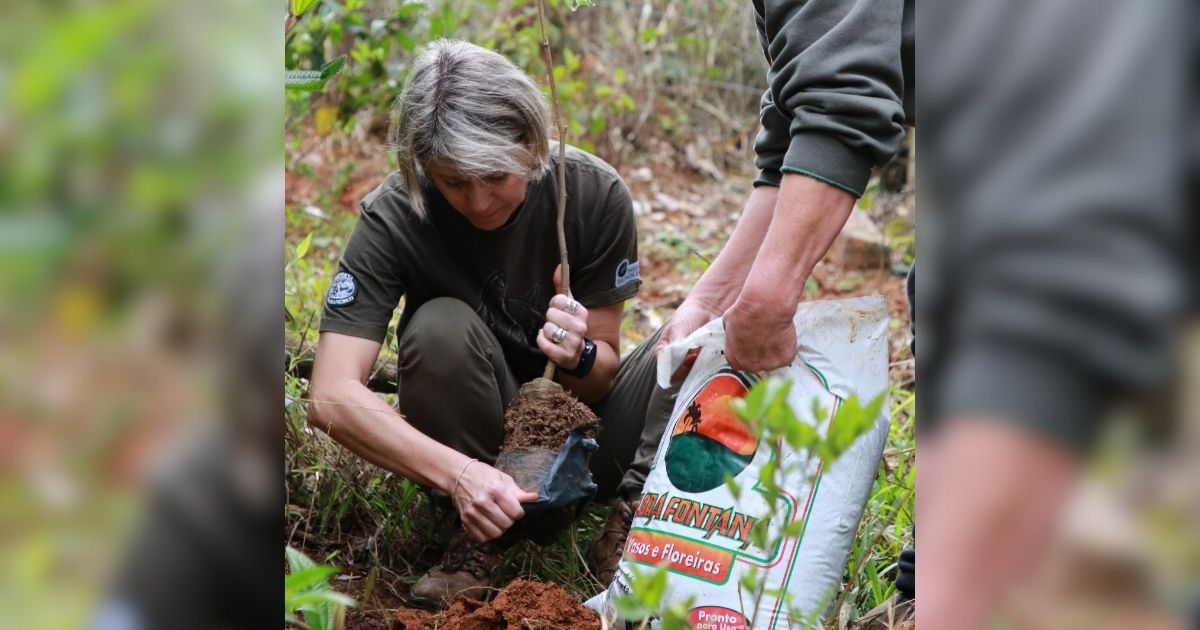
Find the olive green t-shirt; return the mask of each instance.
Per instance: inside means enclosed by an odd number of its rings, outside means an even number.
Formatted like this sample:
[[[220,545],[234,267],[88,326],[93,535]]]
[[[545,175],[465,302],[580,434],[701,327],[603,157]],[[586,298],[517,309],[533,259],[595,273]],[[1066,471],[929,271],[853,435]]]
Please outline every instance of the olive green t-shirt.
[[[506,225],[492,232],[476,229],[429,183],[424,189],[428,219],[420,219],[412,210],[400,177],[395,172],[362,200],[360,218],[342,254],[339,269],[327,294],[320,329],[383,342],[391,316],[402,295],[406,304],[396,333],[400,334],[418,308],[431,299],[450,296],[471,305],[500,342],[509,365],[522,382],[541,374],[546,359],[535,343],[554,291],[553,272],[560,261],[556,234],[557,184],[553,169],[529,187],[526,199]],[[565,228],[570,265],[572,295],[588,309],[619,303],[635,295],[641,284],[637,255],[637,236],[630,195],[616,171],[602,160],[569,146],[566,155],[567,202]],[[557,149],[552,147],[552,163],[557,164]]]

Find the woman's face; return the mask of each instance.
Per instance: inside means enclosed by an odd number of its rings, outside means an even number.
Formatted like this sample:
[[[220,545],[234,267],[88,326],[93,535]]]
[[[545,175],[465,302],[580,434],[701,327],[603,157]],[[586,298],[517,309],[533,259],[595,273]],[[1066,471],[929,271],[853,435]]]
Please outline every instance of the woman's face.
[[[528,178],[502,173],[482,178],[468,176],[443,163],[433,162],[426,166],[427,173],[437,188],[455,210],[463,216],[477,229],[488,231],[496,230],[506,224],[524,200],[528,187]]]

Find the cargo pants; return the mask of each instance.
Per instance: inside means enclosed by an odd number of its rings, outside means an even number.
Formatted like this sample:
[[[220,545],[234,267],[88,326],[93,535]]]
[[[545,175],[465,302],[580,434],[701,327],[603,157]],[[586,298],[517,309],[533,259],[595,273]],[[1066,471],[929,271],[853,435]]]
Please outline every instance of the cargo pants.
[[[499,342],[470,306],[455,298],[436,298],[419,307],[398,340],[399,409],[407,421],[428,436],[468,456],[494,465],[504,436],[504,411],[521,386],[506,361]],[[656,362],[654,347],[659,335],[658,331],[621,359],[612,391],[605,398],[590,406],[600,419],[599,447],[592,455],[590,467],[598,488],[597,499],[604,500],[618,494],[626,497],[639,493],[670,415],[678,389],[661,389],[655,384]]]

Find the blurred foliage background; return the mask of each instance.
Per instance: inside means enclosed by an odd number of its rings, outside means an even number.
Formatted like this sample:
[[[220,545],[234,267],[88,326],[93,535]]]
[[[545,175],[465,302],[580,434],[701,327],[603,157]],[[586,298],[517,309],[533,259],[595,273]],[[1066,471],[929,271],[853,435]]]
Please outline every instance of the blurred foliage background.
[[[0,26],[0,559],[0,606],[4,628],[84,628],[111,584],[147,492],[153,462],[170,467],[171,454],[196,444],[189,436],[216,426],[230,397],[249,393],[222,379],[219,358],[230,349],[235,321],[252,322],[264,305],[245,301],[235,310],[228,276],[246,252],[243,237],[259,217],[278,217],[282,203],[282,131],[280,15],[264,5],[218,0],[196,3],[137,0],[41,2],[20,0],[6,3]],[[275,218],[274,229],[256,233],[258,242],[282,242],[282,227]],[[277,319],[277,301],[267,310]]]
[[[698,133],[711,143],[739,142],[753,132],[765,69],[752,25],[750,4],[730,1],[711,3],[674,0],[660,7],[653,3],[607,2],[573,11],[557,0],[547,2],[547,21],[555,57],[555,73],[572,143],[617,163],[638,145],[639,137],[657,137],[693,143]],[[350,69],[320,95],[297,93],[289,96],[289,129],[308,122],[324,137],[336,131],[362,138],[383,136],[389,121],[388,109],[408,74],[409,64],[420,45],[442,37],[465,39],[500,52],[535,77],[545,77],[535,3],[528,0],[484,0],[469,2],[325,0],[293,30],[286,48],[287,68],[318,68],[336,56],[347,55]]]

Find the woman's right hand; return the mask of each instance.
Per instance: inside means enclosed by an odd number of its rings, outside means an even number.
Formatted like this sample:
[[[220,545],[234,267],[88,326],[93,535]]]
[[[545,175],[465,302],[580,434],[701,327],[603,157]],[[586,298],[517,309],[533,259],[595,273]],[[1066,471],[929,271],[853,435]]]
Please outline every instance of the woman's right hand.
[[[483,462],[473,461],[468,464],[459,478],[457,488],[452,488],[454,504],[460,515],[466,531],[478,541],[484,542],[497,538],[525,514],[520,503],[538,500],[538,495],[521,489],[509,475]]]

